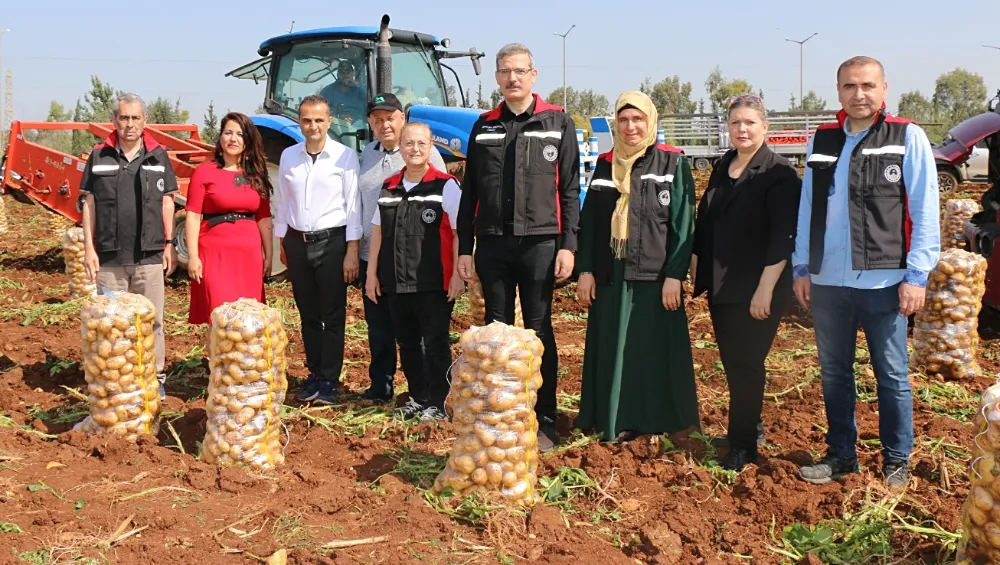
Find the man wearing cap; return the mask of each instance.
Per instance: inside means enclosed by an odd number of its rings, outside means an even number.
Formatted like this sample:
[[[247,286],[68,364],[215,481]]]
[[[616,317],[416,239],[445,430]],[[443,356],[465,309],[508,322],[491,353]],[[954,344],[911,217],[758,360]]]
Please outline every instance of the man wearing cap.
[[[364,288],[367,269],[370,239],[373,229],[372,219],[378,207],[377,200],[384,181],[402,169],[404,162],[399,150],[400,134],[406,119],[401,102],[392,93],[383,93],[376,96],[368,106],[368,123],[377,139],[364,148],[361,154],[359,184],[361,199],[363,234],[360,250],[360,286]],[[387,300],[375,304],[365,295],[363,299],[370,351],[369,375],[371,380],[370,388],[361,395],[363,399],[381,402],[392,400],[394,395],[393,380],[397,365],[396,347]],[[446,167],[439,152],[435,149],[431,154],[430,161],[435,168],[445,172]]]
[[[351,61],[344,59],[339,61],[336,80],[322,89],[319,94],[328,101],[331,116],[353,122],[358,121],[365,107],[367,99],[366,93],[360,86],[357,80],[355,67]]]

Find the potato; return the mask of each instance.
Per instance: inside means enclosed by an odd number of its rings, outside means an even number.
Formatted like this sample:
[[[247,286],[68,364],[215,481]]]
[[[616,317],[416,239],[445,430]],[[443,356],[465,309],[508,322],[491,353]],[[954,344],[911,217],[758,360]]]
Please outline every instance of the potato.
[[[85,253],[82,228],[74,227],[60,233],[66,274],[69,279],[68,284],[70,299],[74,299],[96,295],[96,287],[87,276],[84,266]],[[63,217],[53,214],[52,218],[64,219]]]
[[[449,400],[454,412],[452,418],[458,437],[453,445],[447,466],[434,483],[435,492],[440,492],[448,486],[463,496],[475,490],[496,491],[516,503],[530,505],[539,500],[535,488],[537,481],[537,421],[533,409],[541,383],[540,370],[541,341],[531,332],[496,322],[484,327],[474,327],[465,332],[458,341],[463,352],[452,368]]]
[[[946,201],[944,216],[941,226],[941,232],[940,241],[942,250],[953,248],[964,249],[966,244],[964,238],[960,238],[964,232],[964,223],[980,211],[979,203],[970,199],[954,199]]]
[[[942,252],[937,266],[930,276],[927,284],[925,306],[915,317],[913,366],[930,376],[954,380],[982,376],[982,371],[975,357],[975,352],[978,347],[978,317],[985,288],[986,259],[981,256],[959,249],[948,249]]]
[[[220,452],[211,462],[226,464],[242,463],[261,470],[269,470],[284,462],[279,432],[281,406],[287,391],[286,364],[280,353],[287,347],[287,337],[278,312],[252,299],[242,299],[218,306],[211,315],[213,329],[209,336],[209,363],[210,371],[207,411],[211,414],[206,425],[206,434],[203,444],[210,453]],[[216,451],[210,447],[219,444]]]

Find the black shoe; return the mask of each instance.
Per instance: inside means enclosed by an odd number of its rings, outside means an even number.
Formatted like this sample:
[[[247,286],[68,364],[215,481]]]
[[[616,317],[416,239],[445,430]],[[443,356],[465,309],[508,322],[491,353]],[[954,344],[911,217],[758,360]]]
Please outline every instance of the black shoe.
[[[759,464],[759,455],[756,450],[750,450],[738,448],[732,448],[719,464],[724,469],[737,472],[741,471],[746,464]]]
[[[315,399],[319,393],[321,381],[317,376],[310,374],[306,380],[300,392],[297,397],[299,401],[306,402],[311,401]]]
[[[392,401],[394,397],[394,392],[391,388],[381,387],[376,388],[375,386],[369,388],[358,396],[360,399],[377,403],[384,403]]]
[[[427,406],[415,400],[414,398],[410,397],[405,405],[396,409],[395,414],[400,418],[404,420],[415,419],[419,419],[422,413],[426,410]]]
[[[906,488],[910,478],[906,462],[898,460],[887,460],[883,466],[884,484],[892,491],[900,490]]]
[[[815,484],[824,484],[837,479],[848,474],[860,472],[859,465],[856,456],[851,458],[839,457],[827,454],[823,459],[814,464],[801,467],[799,471],[800,478],[808,482]]]
[[[540,451],[545,452],[553,449],[558,444],[560,440],[555,418],[547,416],[543,416],[539,418],[539,425],[538,438]]]
[[[318,404],[331,405],[337,404],[337,397],[338,397],[336,389],[338,383],[334,381],[321,381],[316,395],[312,401]]]
[[[713,447],[718,448],[729,447],[728,436],[713,437],[709,441]],[[756,442],[759,447],[765,444],[765,439],[763,425],[763,421],[759,420],[757,424],[757,435]]]

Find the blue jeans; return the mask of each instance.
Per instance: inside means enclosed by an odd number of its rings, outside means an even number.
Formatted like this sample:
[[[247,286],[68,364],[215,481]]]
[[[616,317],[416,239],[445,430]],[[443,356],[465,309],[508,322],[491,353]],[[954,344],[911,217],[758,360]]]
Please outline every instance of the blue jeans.
[[[857,397],[853,367],[855,360],[858,324],[864,330],[876,379],[879,405],[879,434],[883,449],[883,459],[908,462],[914,441],[912,395],[908,373],[907,320],[899,311],[899,285],[877,290],[866,290],[813,284],[811,292],[811,302],[828,424],[827,442],[830,454],[840,457],[856,457],[857,431],[855,409]]]

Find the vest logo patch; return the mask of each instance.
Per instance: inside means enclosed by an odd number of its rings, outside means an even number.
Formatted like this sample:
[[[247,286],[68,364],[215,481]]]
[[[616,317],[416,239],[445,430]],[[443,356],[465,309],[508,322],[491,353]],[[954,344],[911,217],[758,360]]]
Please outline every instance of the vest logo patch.
[[[884,175],[885,179],[891,183],[897,183],[901,178],[901,168],[897,165],[893,164],[886,167],[884,171]]]
[[[659,203],[663,206],[669,205],[670,201],[670,195],[668,190],[665,189],[658,192],[657,197]]]
[[[157,184],[156,184],[158,191],[162,192],[165,190],[164,179],[163,180],[162,178],[157,180]]]
[[[421,220],[428,224],[432,223],[437,219],[437,214],[435,210],[431,209],[426,209],[422,212],[421,216]]]
[[[545,146],[542,153],[544,158],[549,162],[553,162],[557,159],[558,155],[558,151],[555,146],[550,144]]]

